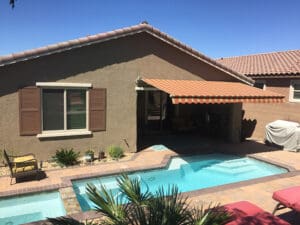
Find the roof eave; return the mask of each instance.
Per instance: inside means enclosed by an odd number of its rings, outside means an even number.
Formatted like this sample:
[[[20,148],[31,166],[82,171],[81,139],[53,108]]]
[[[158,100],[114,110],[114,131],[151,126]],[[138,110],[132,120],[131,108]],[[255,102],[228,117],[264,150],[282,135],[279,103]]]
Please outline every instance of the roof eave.
[[[132,35],[143,32],[146,32],[157,38],[182,51],[218,69],[243,82],[250,85],[254,85],[254,80],[229,68],[206,56],[186,45],[155,28],[147,24],[139,24],[139,25],[99,34],[72,40],[65,42],[61,42],[54,45],[50,45],[43,47],[14,54],[6,56],[8,58],[12,58],[6,60],[0,57],[0,66],[4,66],[12,64],[19,62],[37,58],[78,48],[99,43],[123,37]],[[24,55],[24,57],[20,56],[15,57],[12,55]],[[106,35],[106,38],[100,36]],[[91,40],[99,38],[98,40]]]
[[[75,44],[72,46],[65,47],[61,47],[57,49],[53,50],[49,50],[49,51],[31,55],[23,57],[17,59],[9,60],[2,62],[0,62],[0,67],[12,64],[23,61],[25,61],[41,57],[54,54],[59,53],[70,50],[87,46],[95,44],[100,43],[107,41],[116,39],[127,36],[133,35],[139,33],[144,32],[145,29],[140,29],[142,30],[133,31],[128,33],[117,35],[113,35],[115,36],[105,38],[98,40],[80,44]],[[48,48],[48,46],[44,47],[41,48]]]
[[[300,73],[294,73],[296,74],[290,73],[292,74],[285,73],[283,74],[267,74],[257,75],[258,74],[253,75],[251,74],[245,75],[252,78],[253,79],[265,79],[280,78],[284,79],[285,77],[286,79],[293,78],[298,78],[300,77]]]

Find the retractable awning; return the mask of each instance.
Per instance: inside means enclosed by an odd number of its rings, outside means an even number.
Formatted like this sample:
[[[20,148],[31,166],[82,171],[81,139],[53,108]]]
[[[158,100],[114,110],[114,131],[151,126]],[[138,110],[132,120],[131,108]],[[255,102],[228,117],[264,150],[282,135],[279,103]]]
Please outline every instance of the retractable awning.
[[[244,84],[237,82],[209,81],[185,80],[177,80],[155,79],[147,79],[143,78],[142,81],[151,87],[153,87],[169,94],[172,100],[172,104],[213,104],[236,103],[280,103],[284,102],[284,96],[270,91],[263,90]]]

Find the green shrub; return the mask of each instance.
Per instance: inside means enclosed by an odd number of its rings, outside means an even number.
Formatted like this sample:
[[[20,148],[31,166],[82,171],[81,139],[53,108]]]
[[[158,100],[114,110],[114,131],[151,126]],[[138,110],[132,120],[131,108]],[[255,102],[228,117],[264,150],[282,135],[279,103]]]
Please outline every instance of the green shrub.
[[[89,158],[85,160],[90,161],[92,161],[90,162],[94,161],[94,151],[91,149],[89,149],[85,151],[85,156],[88,156]]]
[[[113,146],[109,146],[107,152],[108,150],[108,152],[111,158],[112,157],[114,159],[118,159],[122,157],[124,152],[122,148],[121,147],[112,145]]]
[[[91,149],[89,149],[85,151],[85,155],[90,155],[94,154],[94,151]]]
[[[76,152],[72,149],[74,148],[69,149],[65,148],[61,148],[60,150],[57,150],[55,154],[52,158],[56,163],[62,167],[65,166],[69,166],[78,164],[78,160],[80,153],[81,152]]]

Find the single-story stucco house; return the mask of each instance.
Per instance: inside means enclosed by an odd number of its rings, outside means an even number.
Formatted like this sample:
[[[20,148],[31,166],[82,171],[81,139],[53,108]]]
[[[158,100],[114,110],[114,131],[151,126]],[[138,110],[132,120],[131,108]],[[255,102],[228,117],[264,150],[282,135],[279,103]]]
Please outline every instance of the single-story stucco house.
[[[147,24],[143,24],[55,44],[6,56],[0,57],[0,125],[0,147],[19,153],[35,153],[39,159],[48,159],[58,148],[71,147],[82,152],[89,148],[102,149],[113,144],[122,146],[126,151],[137,151],[144,137],[170,132],[179,135],[185,132],[197,132],[201,135],[209,134],[233,142],[240,142],[242,102],[260,103],[281,102],[285,99],[282,95],[252,87],[254,81],[242,74],[231,69],[200,53]]]
[[[300,122],[300,50],[290,50],[288,51],[265,53],[252,55],[224,58],[219,59],[216,61],[254,80],[255,82],[254,86],[258,87],[264,90],[268,90],[279,93],[285,96],[286,102],[283,104],[244,104],[243,107],[245,111],[245,117],[249,119],[257,119],[257,124],[252,137],[262,139],[265,137],[265,125],[274,120],[280,119]]]

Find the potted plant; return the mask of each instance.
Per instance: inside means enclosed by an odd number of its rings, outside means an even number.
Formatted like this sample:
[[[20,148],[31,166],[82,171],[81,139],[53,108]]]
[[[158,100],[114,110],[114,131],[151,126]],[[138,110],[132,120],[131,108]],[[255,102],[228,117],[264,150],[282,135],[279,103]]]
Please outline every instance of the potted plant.
[[[105,151],[101,150],[100,149],[98,159],[99,161],[105,158]]]
[[[92,149],[88,149],[85,153],[85,155],[87,160],[88,162],[88,160],[92,162],[93,160],[94,162],[94,151]]]

